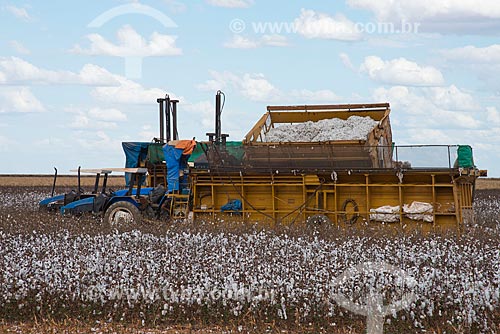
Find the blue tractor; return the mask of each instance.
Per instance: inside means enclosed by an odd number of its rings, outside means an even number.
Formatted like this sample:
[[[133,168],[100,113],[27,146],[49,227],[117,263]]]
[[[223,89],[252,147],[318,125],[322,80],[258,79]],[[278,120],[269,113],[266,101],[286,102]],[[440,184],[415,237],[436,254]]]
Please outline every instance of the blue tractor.
[[[123,196],[129,191],[126,189],[115,191],[109,191],[107,188],[107,179],[108,175],[115,171],[121,172],[126,170],[130,170],[134,173],[139,173],[143,172],[142,170],[138,171],[135,169],[113,168],[108,168],[104,169],[81,169],[82,173],[96,173],[96,180],[94,190],[91,194],[87,194],[81,195],[79,199],[70,202],[60,207],[59,209],[62,214],[80,214],[88,212],[96,213],[100,213],[108,202],[110,198],[117,196]],[[105,175],[101,191],[98,191],[99,179],[101,174]],[[139,190],[141,195],[147,195],[153,188],[143,188]],[[135,189],[133,189],[133,193],[135,196]]]
[[[101,174],[103,175],[102,190],[100,194],[104,194],[106,192],[107,178],[111,171],[105,170],[82,170],[80,166],[77,170],[72,170],[72,172],[78,172],[77,183],[77,188],[63,194],[54,195],[58,172],[57,168],[53,168],[55,169],[53,184],[51,192],[51,196],[48,197],[39,202],[39,208],[43,210],[54,211],[58,211],[63,207],[77,201],[95,197],[99,195],[99,191],[98,191]],[[91,173],[96,175],[94,187],[90,193],[84,191],[84,190],[81,186],[81,173]]]
[[[146,176],[148,168],[125,168],[120,170],[127,173],[128,189],[121,190],[113,193],[105,199],[104,203],[100,204],[98,197],[94,201],[93,213],[102,213],[104,222],[110,225],[120,225],[133,223],[140,223],[144,217],[163,220],[180,219],[188,218],[190,199],[190,190],[188,182],[188,160],[197,143],[193,140],[172,140],[162,146],[162,150],[165,157],[167,188],[160,184],[153,188],[142,188],[142,183]]]
[[[96,173],[96,181],[94,189],[91,194],[85,194],[80,188],[80,175],[78,179],[78,191],[73,191],[69,194],[54,196],[54,186],[52,192],[52,196],[40,202],[40,207],[47,208],[51,210],[58,210],[63,214],[74,214],[91,213],[102,216],[105,223],[111,225],[120,225],[134,223],[141,223],[144,218],[158,218],[162,220],[179,219],[187,218],[190,201],[190,192],[188,184],[188,160],[196,145],[195,140],[178,140],[177,125],[177,106],[178,100],[172,100],[167,96],[158,100],[160,116],[160,138],[154,138],[152,142],[124,142],[122,145],[126,158],[125,168],[87,169],[78,171],[79,175],[84,172]],[[125,173],[126,189],[111,192],[106,189],[107,176],[113,171]],[[100,175],[105,175],[101,191],[98,190]],[[142,187],[146,182],[153,187]]]

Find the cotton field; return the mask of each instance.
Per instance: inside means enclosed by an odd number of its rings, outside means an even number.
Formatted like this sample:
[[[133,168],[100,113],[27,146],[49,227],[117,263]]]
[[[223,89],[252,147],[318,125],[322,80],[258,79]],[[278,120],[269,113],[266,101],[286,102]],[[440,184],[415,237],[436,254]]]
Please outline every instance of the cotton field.
[[[236,223],[236,227],[223,222],[201,222],[196,225],[190,224],[134,226],[120,230],[111,230],[94,217],[65,218],[36,211],[36,202],[46,195],[43,190],[26,190],[22,188],[0,188],[4,200],[0,212],[0,311],[3,319],[24,320],[34,317],[70,318],[116,322],[139,321],[145,325],[186,323],[213,324],[232,322],[241,330],[271,323],[294,328],[302,326],[314,327],[321,331],[332,332],[336,328],[356,328],[362,333],[366,318],[379,311],[386,333],[400,332],[497,333],[500,329],[500,197],[494,193],[482,192],[476,202],[477,220],[461,237],[405,235],[391,237],[375,236],[371,233],[341,231],[331,227],[304,230],[303,226],[267,228]]]

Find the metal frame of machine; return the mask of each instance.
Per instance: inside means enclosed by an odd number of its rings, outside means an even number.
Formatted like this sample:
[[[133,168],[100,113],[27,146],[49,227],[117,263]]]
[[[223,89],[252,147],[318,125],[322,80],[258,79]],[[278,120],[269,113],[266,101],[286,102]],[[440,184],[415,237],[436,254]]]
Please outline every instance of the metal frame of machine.
[[[297,222],[328,223],[346,227],[371,225],[416,228],[427,230],[460,230],[463,222],[473,220],[473,198],[476,178],[488,174],[473,165],[471,146],[436,145],[395,146],[392,141],[392,130],[390,124],[390,108],[389,103],[363,104],[283,106],[270,106],[241,142],[229,142],[221,127],[221,116],[225,101],[224,92],[217,91],[215,103],[215,132],[207,133],[208,141],[200,142],[178,140],[177,125],[177,101],[167,97],[158,99],[160,120],[160,136],[151,143],[162,149],[163,157],[155,158],[154,168],[148,153],[146,158],[144,148],[150,149],[150,143],[123,143],[127,159],[126,168],[90,170],[97,174],[96,188],[91,198],[73,202],[61,208],[61,212],[84,211],[102,214],[106,222],[112,224],[142,221],[142,215],[173,219],[206,219],[229,218],[238,220],[288,224]],[[335,118],[346,120],[352,115],[369,117],[377,123],[363,140],[334,140],[318,142],[268,142],[264,140],[268,131],[280,124],[300,123]],[[108,195],[104,195],[105,181],[102,194],[96,194],[100,174],[108,175],[111,171],[132,172],[128,188]],[[434,156],[444,159],[442,164],[416,166],[405,160],[404,150],[418,152],[429,149]],[[162,184],[167,188],[152,200],[153,188],[140,188],[145,174],[150,187]],[[125,144],[131,144],[131,151],[136,155],[130,159]],[[466,152],[468,160],[461,160],[460,152]]]

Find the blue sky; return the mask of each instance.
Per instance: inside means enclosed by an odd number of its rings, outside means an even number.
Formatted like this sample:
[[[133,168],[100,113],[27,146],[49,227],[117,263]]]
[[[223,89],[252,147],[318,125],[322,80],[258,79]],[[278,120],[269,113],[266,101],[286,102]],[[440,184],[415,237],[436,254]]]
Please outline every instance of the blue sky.
[[[165,0],[133,2],[123,1],[54,1],[46,2],[24,1],[0,1],[0,151],[3,156],[0,173],[51,173],[54,165],[63,173],[77,167],[118,167],[124,164],[121,141],[149,141],[158,135],[158,109],[156,99],[168,94],[181,100],[179,107],[179,133],[182,138],[206,139],[205,133],[213,131],[214,94],[219,89],[224,91],[227,99],[222,118],[224,131],[233,140],[240,140],[265,111],[267,104],[313,104],[389,102],[395,144],[469,144],[474,148],[476,166],[489,170],[489,176],[500,177],[500,43],[500,3],[488,0],[423,1],[389,0],[302,1],[210,0],[187,1]]]

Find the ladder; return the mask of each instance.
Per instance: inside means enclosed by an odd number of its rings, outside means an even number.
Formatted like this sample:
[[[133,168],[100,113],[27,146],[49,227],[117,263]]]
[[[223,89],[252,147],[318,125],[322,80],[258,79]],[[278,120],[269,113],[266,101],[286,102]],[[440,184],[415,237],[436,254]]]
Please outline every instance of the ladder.
[[[189,202],[190,194],[173,194],[168,194],[167,197],[170,203],[170,215],[172,219],[182,219],[187,218],[189,211]]]

